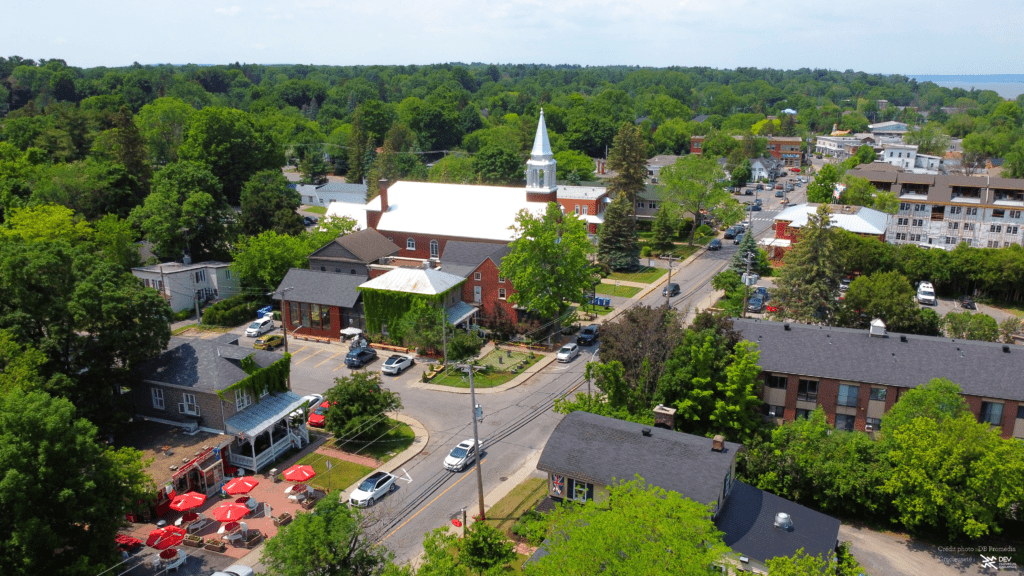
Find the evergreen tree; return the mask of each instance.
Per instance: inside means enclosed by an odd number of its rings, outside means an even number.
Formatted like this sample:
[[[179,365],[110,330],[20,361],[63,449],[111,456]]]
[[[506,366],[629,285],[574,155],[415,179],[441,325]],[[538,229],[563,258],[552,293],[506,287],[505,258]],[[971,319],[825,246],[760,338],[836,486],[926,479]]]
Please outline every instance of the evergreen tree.
[[[618,173],[610,179],[608,190],[616,196],[624,196],[628,202],[628,213],[630,217],[634,217],[638,195],[645,190],[645,182],[647,174],[646,159],[646,145],[641,128],[627,123],[622,125],[618,133],[614,138],[612,147],[608,153],[607,167]]]
[[[628,202],[625,195],[619,195],[609,206],[605,212],[605,220],[600,230],[598,248],[598,259],[613,269],[619,270],[634,268],[639,264],[640,247],[637,238],[636,222],[626,203]]]
[[[757,271],[757,260],[758,250],[756,240],[753,233],[748,230],[744,235],[738,249],[733,255],[730,266],[730,268],[740,274],[745,273],[747,269],[746,264],[746,258],[748,254],[752,255],[751,270]]]
[[[670,249],[673,245],[673,241],[677,234],[677,224],[675,216],[672,212],[669,204],[663,203],[661,207],[658,211],[652,226],[653,236],[653,247],[657,250],[663,250]]]
[[[832,324],[839,306],[837,299],[843,268],[836,245],[837,230],[832,227],[829,204],[821,204],[814,215],[809,217],[808,224],[801,229],[794,247],[784,257],[784,264],[778,276],[777,289],[774,296],[778,307],[777,317],[792,319],[801,322]]]

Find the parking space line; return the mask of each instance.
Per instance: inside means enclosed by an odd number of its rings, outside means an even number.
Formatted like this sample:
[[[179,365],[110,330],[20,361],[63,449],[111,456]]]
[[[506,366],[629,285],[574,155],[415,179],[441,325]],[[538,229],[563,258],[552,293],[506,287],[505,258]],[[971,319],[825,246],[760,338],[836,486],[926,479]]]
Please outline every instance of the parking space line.
[[[318,350],[307,356],[299,360],[292,365],[297,365],[315,356],[321,352],[321,350]]]
[[[323,364],[336,357],[342,353],[343,352],[338,352],[338,353],[332,356],[318,364],[313,367],[317,368]]]
[[[476,467],[475,467],[465,474],[458,480],[438,495],[426,505],[421,508],[404,522],[381,540],[382,543],[415,518],[418,514],[430,507],[434,502],[467,477],[471,476]],[[481,463],[487,459],[485,458],[479,462]]]

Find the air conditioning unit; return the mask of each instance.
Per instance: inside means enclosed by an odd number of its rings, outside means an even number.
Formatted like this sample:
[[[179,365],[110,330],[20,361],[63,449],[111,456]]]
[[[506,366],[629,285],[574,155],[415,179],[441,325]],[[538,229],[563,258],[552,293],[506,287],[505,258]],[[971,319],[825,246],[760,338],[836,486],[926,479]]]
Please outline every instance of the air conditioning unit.
[[[188,422],[183,425],[186,434],[190,435],[194,435],[198,433],[199,429],[198,422]]]
[[[866,424],[865,426],[865,430],[866,432],[870,432],[873,431],[873,425],[869,424]]]

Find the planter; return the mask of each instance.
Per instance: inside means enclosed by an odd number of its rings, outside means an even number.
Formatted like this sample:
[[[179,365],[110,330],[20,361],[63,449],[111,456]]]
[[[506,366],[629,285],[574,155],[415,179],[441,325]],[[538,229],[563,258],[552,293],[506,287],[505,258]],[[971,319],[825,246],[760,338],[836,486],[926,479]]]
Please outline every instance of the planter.
[[[203,546],[204,542],[202,538],[192,536],[191,538],[187,537],[183,540],[183,544],[188,547],[198,548]]]
[[[273,524],[277,527],[284,526],[291,522],[292,518],[290,513],[285,513],[273,519]]]
[[[210,541],[205,544],[204,549],[211,551],[220,552],[222,553],[226,551],[226,544],[221,541]]]

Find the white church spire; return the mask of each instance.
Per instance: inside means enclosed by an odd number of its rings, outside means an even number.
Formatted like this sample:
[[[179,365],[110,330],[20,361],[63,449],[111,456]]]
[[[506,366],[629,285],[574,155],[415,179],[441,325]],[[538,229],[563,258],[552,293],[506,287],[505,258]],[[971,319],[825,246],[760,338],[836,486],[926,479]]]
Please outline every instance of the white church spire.
[[[551,148],[544,119],[543,111],[541,109],[534,143],[530,159],[527,163],[527,192],[542,193],[553,193],[557,190],[556,177],[556,165]]]

